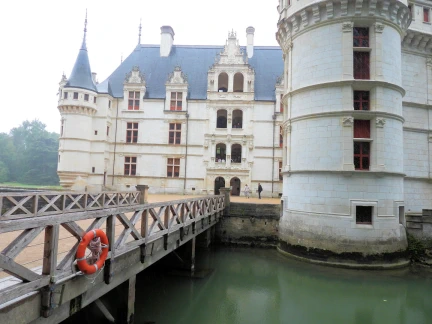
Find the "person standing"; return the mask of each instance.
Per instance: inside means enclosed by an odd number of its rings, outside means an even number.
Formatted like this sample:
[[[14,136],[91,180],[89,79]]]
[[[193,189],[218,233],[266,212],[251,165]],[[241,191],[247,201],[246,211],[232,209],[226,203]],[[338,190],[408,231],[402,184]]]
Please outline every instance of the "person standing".
[[[250,198],[250,189],[247,184],[246,184],[244,188],[244,193],[247,198]]]
[[[258,185],[258,189],[259,199],[261,199],[261,193],[263,190],[263,189],[260,183]]]

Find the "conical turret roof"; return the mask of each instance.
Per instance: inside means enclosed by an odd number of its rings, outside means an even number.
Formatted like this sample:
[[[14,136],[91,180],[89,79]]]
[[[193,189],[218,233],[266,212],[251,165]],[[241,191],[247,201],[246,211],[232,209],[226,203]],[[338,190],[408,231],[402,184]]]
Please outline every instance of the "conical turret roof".
[[[97,92],[97,88],[93,81],[89,60],[88,55],[86,44],[86,32],[87,30],[85,25],[83,41],[77,57],[76,61],[69,79],[65,87],[72,87],[85,89],[90,90]],[[87,17],[85,23],[87,25]]]

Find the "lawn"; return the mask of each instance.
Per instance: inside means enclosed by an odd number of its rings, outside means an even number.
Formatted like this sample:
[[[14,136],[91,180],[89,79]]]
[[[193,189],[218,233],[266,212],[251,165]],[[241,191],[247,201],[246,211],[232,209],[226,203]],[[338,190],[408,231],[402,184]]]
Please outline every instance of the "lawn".
[[[3,182],[5,183],[0,183],[0,187],[10,187],[27,189],[45,189],[60,190],[64,189],[60,186],[48,185],[36,185],[26,184],[14,182]]]

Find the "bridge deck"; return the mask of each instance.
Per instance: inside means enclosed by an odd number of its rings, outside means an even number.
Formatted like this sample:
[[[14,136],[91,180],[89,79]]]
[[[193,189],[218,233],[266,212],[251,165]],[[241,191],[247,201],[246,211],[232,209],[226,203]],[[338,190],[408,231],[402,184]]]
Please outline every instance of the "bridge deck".
[[[153,263],[214,225],[222,214],[224,209],[224,196],[206,196],[158,203],[144,204],[141,192],[83,193],[71,193],[45,192],[20,194],[12,193],[0,194],[0,268],[15,279],[0,279],[0,322],[7,322],[12,319],[16,322],[57,322],[69,316],[75,310],[89,304],[119,284],[127,280]],[[108,259],[103,270],[98,274],[88,277],[82,275],[76,268],[75,255],[79,241],[85,232],[99,227],[106,232],[110,242]],[[7,235],[9,239],[1,239]],[[11,233],[15,234],[11,240]]]

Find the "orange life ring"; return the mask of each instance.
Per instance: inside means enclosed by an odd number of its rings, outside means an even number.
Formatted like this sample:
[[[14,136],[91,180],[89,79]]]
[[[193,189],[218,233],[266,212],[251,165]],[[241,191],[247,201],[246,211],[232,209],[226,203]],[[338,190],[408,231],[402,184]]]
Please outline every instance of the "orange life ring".
[[[78,247],[76,255],[78,268],[85,274],[93,274],[103,266],[108,254],[108,243],[109,245],[108,239],[105,233],[100,229],[96,229],[86,233],[82,238],[80,243]],[[95,263],[90,265],[87,261],[86,256],[86,249],[92,239],[97,238],[95,237],[100,237],[101,242],[102,246],[102,251],[100,255],[99,260]]]

